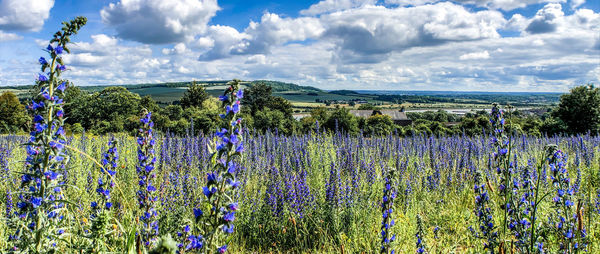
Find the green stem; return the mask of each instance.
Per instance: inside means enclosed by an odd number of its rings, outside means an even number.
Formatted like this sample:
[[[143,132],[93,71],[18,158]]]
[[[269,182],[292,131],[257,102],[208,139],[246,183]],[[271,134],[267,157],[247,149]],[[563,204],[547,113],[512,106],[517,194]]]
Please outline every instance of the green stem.
[[[541,178],[541,170],[543,166],[544,161],[542,156],[537,172],[537,180],[535,190],[534,206],[531,219],[532,228],[531,229],[531,234],[530,247],[528,250],[529,253],[533,252],[535,243],[536,236],[535,232],[536,222],[536,214],[538,206],[538,199],[540,188],[539,190]]]

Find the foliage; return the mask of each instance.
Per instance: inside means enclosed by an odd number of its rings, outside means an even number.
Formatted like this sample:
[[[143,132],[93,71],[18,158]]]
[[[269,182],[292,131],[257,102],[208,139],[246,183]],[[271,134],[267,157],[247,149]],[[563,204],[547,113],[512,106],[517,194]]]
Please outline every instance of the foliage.
[[[342,107],[338,107],[332,112],[331,112],[330,116],[326,122],[324,123],[324,127],[333,132],[340,131],[345,132],[351,134],[355,134],[359,131],[357,118],[350,113],[348,109]]]
[[[15,132],[24,128],[29,118],[25,111],[25,107],[19,101],[16,95],[10,92],[5,92],[0,95],[0,133],[5,132]]]
[[[25,163],[25,170],[22,174],[20,187],[18,193],[19,201],[17,205],[18,209],[13,214],[9,212],[10,226],[13,230],[9,238],[12,246],[11,250],[26,253],[54,253],[57,249],[57,243],[63,240],[69,227],[65,224],[66,220],[68,199],[64,197],[64,175],[69,158],[65,151],[66,140],[64,128],[63,94],[66,88],[66,81],[59,80],[61,73],[66,70],[62,57],[63,52],[70,53],[67,44],[70,40],[70,36],[76,33],[86,23],[87,19],[83,17],[78,17],[69,22],[64,22],[62,30],[56,33],[46,48],[50,58],[48,62],[43,56],[39,60],[43,74],[38,74],[37,86],[39,93],[33,97],[29,108],[34,116],[29,140],[24,144],[27,148],[27,157]]]
[[[182,97],[180,101],[180,105],[184,108],[192,107],[196,107],[201,108],[204,101],[208,99],[210,96],[206,91],[203,85],[197,84],[194,81],[188,88],[187,90]]]
[[[590,132],[595,133],[600,132],[600,88],[594,86],[590,84],[583,86],[578,86],[572,89],[569,94],[562,95],[560,99],[560,103],[557,108],[552,114],[566,124],[568,132],[574,134]]]
[[[395,126],[390,116],[386,115],[376,114],[369,117],[366,121],[365,128],[364,128],[367,134],[375,136],[385,136],[391,134]]]

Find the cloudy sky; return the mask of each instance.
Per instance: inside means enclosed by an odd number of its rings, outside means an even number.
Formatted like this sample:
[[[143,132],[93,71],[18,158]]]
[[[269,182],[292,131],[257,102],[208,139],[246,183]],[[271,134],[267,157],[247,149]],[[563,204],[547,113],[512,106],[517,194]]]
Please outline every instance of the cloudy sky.
[[[0,86],[32,84],[38,69],[37,61],[52,34],[60,27],[60,22],[82,14],[88,18],[88,25],[73,39],[72,54],[65,57],[70,70],[64,75],[78,85],[108,85],[174,81],[240,79],[267,79],[285,81],[327,89],[502,91],[550,91],[563,92],[576,85],[600,82],[600,0],[461,0],[447,1],[425,0],[289,0],[285,1],[243,0],[0,0]]]

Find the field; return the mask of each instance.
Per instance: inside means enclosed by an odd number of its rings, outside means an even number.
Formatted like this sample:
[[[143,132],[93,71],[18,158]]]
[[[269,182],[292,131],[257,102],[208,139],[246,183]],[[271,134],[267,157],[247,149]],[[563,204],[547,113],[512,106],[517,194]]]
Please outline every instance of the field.
[[[376,91],[368,90],[350,91],[346,90],[332,91],[327,91],[311,87],[275,81],[260,81],[265,82],[273,88],[273,95],[282,97],[290,101],[295,108],[297,112],[305,112],[310,109],[319,106],[326,106],[325,101],[329,101],[329,107],[333,107],[337,104],[347,106],[350,101],[361,102],[366,102],[388,108],[403,108],[416,110],[427,109],[433,110],[442,109],[476,109],[488,108],[491,103],[496,102],[504,105],[509,104],[519,107],[544,107],[555,105],[559,99],[560,93],[517,93],[469,92],[435,91]],[[130,92],[144,96],[149,95],[156,101],[163,105],[167,105],[179,100],[183,95],[191,82],[124,85]],[[208,93],[216,97],[220,96],[226,81],[198,81],[199,84],[203,84]],[[10,87],[0,88],[0,93],[7,91],[13,92],[22,99],[27,98],[30,87],[26,86]],[[109,86],[79,86],[83,91],[94,92],[100,91]],[[258,81],[245,81],[240,88],[244,89]],[[361,104],[357,103],[353,108],[357,108]]]
[[[415,253],[418,214],[423,218],[423,237],[428,253],[483,253],[483,241],[474,237],[469,231],[469,226],[478,227],[475,213],[474,174],[479,172],[488,177],[494,218],[498,224],[503,212],[497,207],[501,199],[493,190],[499,185],[499,175],[489,167],[489,158],[493,151],[489,136],[468,137],[464,136],[438,137],[417,136],[405,138],[390,136],[378,138],[349,137],[340,133],[318,133],[296,136],[284,136],[244,133],[245,148],[236,177],[242,184],[234,194],[240,206],[228,250],[234,253],[372,253],[380,248],[381,204],[384,186],[383,172],[396,169],[395,184],[397,195],[393,208],[396,224],[391,230],[398,238],[391,246],[400,253]],[[178,235],[187,220],[193,219],[193,210],[204,197],[202,190],[210,164],[207,144],[215,137],[175,137],[167,134],[156,138],[157,206],[160,234]],[[528,165],[543,164],[541,179],[543,190],[554,194],[549,168],[542,158],[546,144],[557,144],[568,156],[568,174],[576,184],[574,196],[582,203],[589,244],[587,253],[600,253],[600,225],[597,194],[600,163],[600,138],[588,136],[542,138],[519,136],[514,138],[515,179],[521,177]],[[76,151],[84,152],[95,158],[102,158],[109,136],[82,136],[68,137],[71,159],[64,173],[68,185],[63,192],[73,204],[70,209],[73,216],[68,222],[77,230],[83,231],[90,228],[91,202],[97,199],[96,184],[101,173],[94,163]],[[116,230],[109,234],[113,239],[112,251],[121,252],[127,233],[139,226],[136,222],[137,160],[137,142],[130,136],[117,135],[119,156],[115,183],[117,187],[112,198],[115,205],[115,221],[110,222]],[[6,208],[8,190],[16,202],[25,153],[23,145],[26,136],[0,136],[1,207]],[[552,194],[541,203],[540,217],[544,223],[552,213]],[[8,236],[14,233],[6,224],[0,224],[0,249],[6,249]],[[557,253],[557,239],[549,236],[544,245],[550,253]],[[76,241],[77,234],[66,236],[67,241]],[[541,175],[527,175],[536,179]]]

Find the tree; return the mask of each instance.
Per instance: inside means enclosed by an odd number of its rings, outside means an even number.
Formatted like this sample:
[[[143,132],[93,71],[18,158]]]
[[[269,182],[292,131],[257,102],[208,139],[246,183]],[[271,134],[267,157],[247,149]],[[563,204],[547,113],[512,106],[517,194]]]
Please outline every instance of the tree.
[[[590,84],[576,87],[570,90],[570,93],[562,95],[557,109],[553,112],[553,116],[562,120],[566,125],[569,132],[574,134],[579,133],[584,133],[590,131],[595,134],[600,131],[600,89]]]
[[[293,132],[293,128],[289,120],[281,111],[273,110],[267,108],[256,113],[254,117],[254,124],[256,128],[262,131],[266,131],[269,130],[273,132],[278,131],[279,133],[290,134]]]
[[[365,104],[363,104],[359,105],[358,110],[374,110],[379,109],[372,104],[368,103]]]
[[[11,92],[4,92],[0,97],[0,131],[7,131],[7,132],[19,130],[24,128],[29,118],[25,112],[25,108],[19,101],[16,95]]]
[[[321,124],[325,123],[327,120],[329,116],[327,109],[324,107],[320,106],[313,109],[312,109],[310,114],[312,118],[313,118]]]
[[[286,118],[292,118],[293,110],[291,103],[287,100],[281,97],[279,97],[271,96],[271,97],[268,102],[267,107],[273,110],[276,110],[282,112]]]
[[[324,126],[328,129],[332,131],[343,131],[347,132],[351,134],[356,134],[359,130],[358,126],[358,122],[355,116],[351,114],[348,110],[342,107],[337,107],[332,113],[328,119]]]
[[[245,108],[249,109],[253,116],[259,111],[264,109],[269,103],[272,98],[272,88],[263,82],[258,82],[246,89],[244,89],[244,96],[242,100],[242,104]]]
[[[386,115],[378,114],[377,114],[370,116],[366,121],[366,131],[369,135],[378,136],[382,136],[390,134],[393,130],[394,128],[394,124],[390,116]]]
[[[184,108],[192,107],[192,106],[201,108],[203,102],[209,98],[210,96],[202,85],[196,84],[194,81],[184,94],[180,101],[180,105]]]

